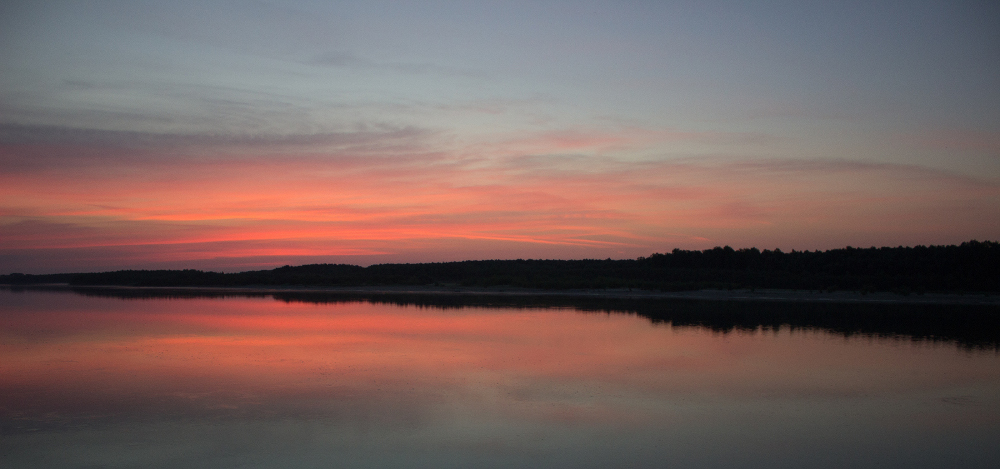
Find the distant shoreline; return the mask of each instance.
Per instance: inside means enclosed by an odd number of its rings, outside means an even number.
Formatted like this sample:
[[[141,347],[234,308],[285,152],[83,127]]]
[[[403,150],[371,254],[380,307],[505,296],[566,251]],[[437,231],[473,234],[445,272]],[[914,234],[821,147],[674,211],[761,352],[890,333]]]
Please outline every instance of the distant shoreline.
[[[0,283],[17,285],[63,283],[78,286],[114,286],[226,288],[296,288],[300,286],[316,291],[371,293],[383,291],[390,292],[488,294],[519,292],[523,294],[616,298],[624,297],[794,301],[983,304],[978,295],[984,295],[989,305],[998,302],[990,297],[1000,294],[1000,242],[972,240],[959,245],[836,249],[821,252],[744,249],[737,250],[727,246],[700,251],[679,250],[632,259],[531,260],[475,260],[437,263],[356,265],[344,264],[313,264],[231,273],[195,270],[125,270],[83,273],[34,274],[13,273],[0,276]]]
[[[355,286],[347,287],[325,286],[219,286],[133,286],[111,285],[71,285],[67,283],[44,284],[0,284],[4,288],[14,290],[116,290],[160,292],[173,291],[240,294],[295,293],[357,294],[372,295],[483,296],[596,298],[605,299],[677,299],[711,301],[755,301],[778,302],[833,303],[977,305],[991,305],[1000,306],[1000,294],[959,294],[931,293],[906,295],[886,292],[866,293],[847,291],[826,292],[778,289],[744,289],[724,290],[710,289],[687,291],[664,292],[632,289],[591,289],[547,290],[513,287],[407,286]]]

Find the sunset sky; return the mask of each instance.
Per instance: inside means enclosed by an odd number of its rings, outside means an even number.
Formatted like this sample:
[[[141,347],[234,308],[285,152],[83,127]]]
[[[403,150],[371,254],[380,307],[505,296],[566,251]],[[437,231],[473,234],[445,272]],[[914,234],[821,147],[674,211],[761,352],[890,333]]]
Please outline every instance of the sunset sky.
[[[11,1],[0,2],[0,274],[92,271],[131,268],[190,268],[237,271],[312,263],[382,263],[524,258],[631,258],[672,250],[723,246],[816,250],[851,246],[941,244],[1000,239],[1000,3],[987,1],[505,2],[155,1]]]

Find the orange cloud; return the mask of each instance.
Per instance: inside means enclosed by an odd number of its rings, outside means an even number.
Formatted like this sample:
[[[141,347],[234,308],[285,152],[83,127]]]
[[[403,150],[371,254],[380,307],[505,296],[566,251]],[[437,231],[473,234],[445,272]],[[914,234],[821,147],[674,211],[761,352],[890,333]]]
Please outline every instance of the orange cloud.
[[[61,257],[82,266],[103,259],[107,267],[153,266],[168,262],[255,258],[254,265],[284,265],[291,259],[348,262],[444,260],[483,257],[633,257],[674,248],[702,248],[722,245],[817,249],[847,245],[943,243],[995,236],[1000,208],[1000,184],[911,166],[808,160],[729,160],[720,158],[643,160],[564,154],[562,150],[642,143],[649,135],[590,136],[569,131],[476,156],[471,149],[453,153],[423,151],[413,144],[388,150],[378,145],[325,152],[319,147],[293,152],[284,147],[244,148],[153,148],[109,147],[109,154],[97,155],[92,147],[81,146],[78,161],[69,147],[6,145],[0,151],[9,170],[0,175],[4,195],[0,207],[0,253],[10,264],[30,266],[33,259]],[[30,154],[61,151],[67,163],[30,166]],[[533,157],[517,145],[539,149]]]

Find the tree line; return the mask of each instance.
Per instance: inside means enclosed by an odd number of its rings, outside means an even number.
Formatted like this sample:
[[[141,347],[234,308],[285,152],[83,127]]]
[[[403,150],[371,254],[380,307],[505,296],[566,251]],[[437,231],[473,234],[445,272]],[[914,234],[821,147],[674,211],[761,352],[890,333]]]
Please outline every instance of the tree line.
[[[1000,243],[974,240],[956,245],[866,248],[849,247],[824,251],[734,249],[728,246],[699,251],[678,249],[635,259],[541,260],[491,260],[406,264],[379,264],[366,267],[344,264],[315,264],[236,273],[225,273],[195,270],[123,270],[110,272],[36,275],[18,274],[0,275],[0,284],[65,283],[77,285],[178,286],[355,286],[422,285],[480,287],[504,286],[543,289],[635,289],[673,291],[708,289],[781,289],[912,293],[935,292],[1000,292]]]

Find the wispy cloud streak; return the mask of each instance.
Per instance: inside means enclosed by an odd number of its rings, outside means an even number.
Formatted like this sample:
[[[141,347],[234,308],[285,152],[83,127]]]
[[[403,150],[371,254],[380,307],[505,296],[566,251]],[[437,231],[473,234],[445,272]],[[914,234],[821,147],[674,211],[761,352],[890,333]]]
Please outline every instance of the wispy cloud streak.
[[[111,266],[137,266],[221,258],[273,258],[272,264],[285,264],[287,255],[323,261],[416,261],[432,254],[450,259],[494,257],[634,257],[677,247],[698,248],[721,244],[821,248],[857,243],[860,232],[870,244],[909,244],[915,235],[940,242],[956,242],[969,237],[987,237],[998,230],[992,214],[1000,210],[1000,186],[995,182],[914,166],[823,160],[697,158],[643,161],[563,153],[599,147],[616,139],[603,137],[545,139],[532,144],[537,154],[526,155],[516,146],[476,158],[473,147],[453,152],[427,152],[427,131],[392,129],[298,138],[249,137],[245,146],[236,138],[183,139],[184,158],[177,158],[145,135],[70,131],[61,146],[32,142],[39,129],[7,128],[0,151],[4,165],[14,165],[35,147],[92,156],[75,165],[27,167],[0,176],[5,191],[0,210],[0,255],[18,262],[59,252],[64,256],[86,259],[96,250],[106,254]],[[291,151],[276,159],[285,145],[305,145],[310,151]]]

